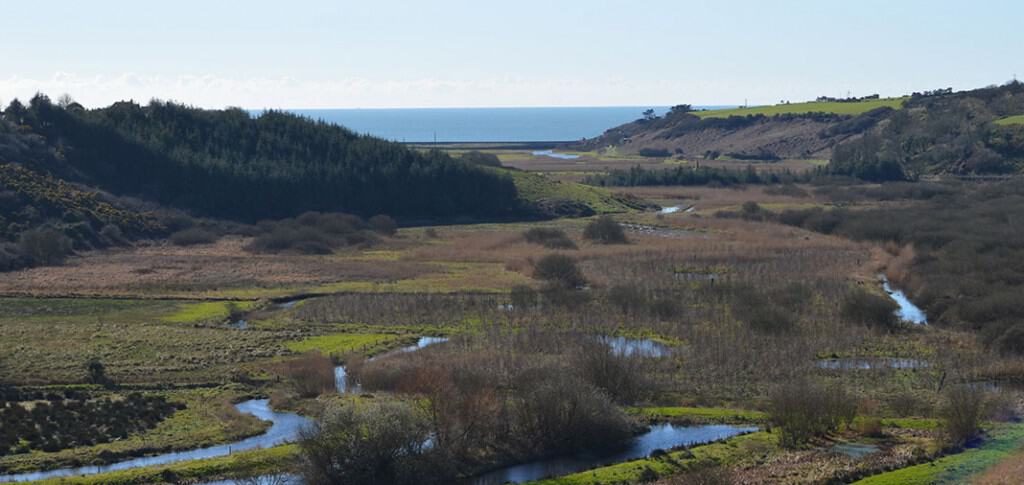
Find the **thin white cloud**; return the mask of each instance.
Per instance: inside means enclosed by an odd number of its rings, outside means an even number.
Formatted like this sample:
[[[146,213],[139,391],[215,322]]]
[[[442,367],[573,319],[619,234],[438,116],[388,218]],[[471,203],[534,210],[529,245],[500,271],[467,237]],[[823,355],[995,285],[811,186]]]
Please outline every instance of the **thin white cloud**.
[[[566,79],[534,79],[519,77],[505,77],[477,80],[414,79],[378,81],[360,78],[325,81],[295,79],[291,77],[271,78],[236,78],[202,75],[159,76],[127,72],[116,76],[84,76],[58,71],[50,78],[40,79],[15,76],[0,80],[0,101],[6,102],[16,97],[26,99],[39,92],[55,97],[66,93],[88,107],[104,106],[116,101],[132,99],[142,103],[154,98],[177,101],[202,107],[217,108],[226,106],[308,108],[339,107],[555,106],[627,105],[692,101],[697,94],[702,100],[719,99],[731,87],[690,80],[632,83],[618,76],[594,80]],[[704,93],[694,93],[696,86]]]

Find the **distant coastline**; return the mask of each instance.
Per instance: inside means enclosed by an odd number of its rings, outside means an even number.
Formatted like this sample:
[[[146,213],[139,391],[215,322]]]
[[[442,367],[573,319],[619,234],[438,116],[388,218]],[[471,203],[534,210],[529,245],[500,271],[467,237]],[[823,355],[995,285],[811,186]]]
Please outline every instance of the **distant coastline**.
[[[326,122],[342,125],[360,134],[367,134],[399,142],[414,144],[435,143],[527,143],[533,145],[571,142],[600,135],[605,130],[640,118],[645,110],[652,109],[660,115],[668,111],[668,106],[635,106],[631,107],[542,107],[520,108],[398,108],[376,109],[287,109],[283,110]],[[698,106],[697,109],[721,109],[735,106]],[[257,117],[263,110],[249,110]]]

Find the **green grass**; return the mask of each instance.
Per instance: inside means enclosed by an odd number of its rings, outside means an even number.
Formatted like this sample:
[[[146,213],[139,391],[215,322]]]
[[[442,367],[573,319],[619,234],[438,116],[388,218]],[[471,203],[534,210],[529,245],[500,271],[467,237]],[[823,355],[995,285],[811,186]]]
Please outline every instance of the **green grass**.
[[[605,189],[571,182],[559,181],[534,173],[517,170],[494,169],[512,177],[521,198],[528,203],[535,203],[543,199],[567,199],[583,203],[599,214],[609,213],[630,212],[635,210],[620,198]]]
[[[768,116],[783,114],[802,114],[819,112],[843,115],[858,115],[880,107],[890,107],[898,110],[907,98],[891,98],[853,102],[813,102],[797,103],[718,110],[698,111],[693,113],[702,118],[725,118],[731,116],[763,115]]]
[[[697,421],[720,422],[756,422],[766,420],[767,416],[764,412],[728,408],[710,407],[646,407],[642,408],[626,408],[627,413],[644,418],[654,418],[689,419]]]
[[[0,298],[0,341],[4,350],[0,367],[0,381],[16,385],[76,384],[86,382],[86,364],[93,357],[100,359],[110,377],[118,384],[147,383],[184,384],[222,382],[239,363],[268,358],[284,350],[280,343],[293,338],[288,331],[272,332],[244,332],[226,328],[206,327],[169,323],[163,319],[177,314],[181,321],[213,315],[212,306],[199,306],[194,302],[142,300]]]
[[[1021,444],[1024,440],[1024,424],[1014,424],[1012,425],[1002,425],[991,432],[992,437],[979,447],[970,449],[960,453],[943,457],[931,462],[913,466],[869,477],[855,483],[863,485],[914,485],[963,483],[972,475],[982,472],[1020,449]]]
[[[603,467],[555,478],[529,482],[535,485],[592,485],[616,483],[636,483],[648,469],[660,476],[665,476],[708,464],[730,465],[761,457],[768,453],[778,449],[778,437],[768,432],[756,432],[722,441],[668,453],[666,457],[640,459]]]
[[[227,456],[133,469],[88,476],[59,478],[35,482],[41,485],[131,485],[157,483],[168,483],[164,476],[177,476],[177,481],[172,483],[196,483],[221,478],[239,478],[276,473],[292,465],[298,452],[298,445],[284,445],[275,447],[236,453]]]
[[[1003,126],[1020,125],[1024,125],[1024,114],[1020,115],[1009,116],[999,119],[994,122],[996,125]]]
[[[351,352],[358,351],[365,354],[372,354],[394,346],[398,340],[404,340],[410,338],[398,335],[377,333],[370,334],[354,333],[340,333],[306,338],[302,340],[287,343],[286,347],[290,350],[301,353],[316,350],[325,355],[339,356]]]
[[[212,301],[210,302],[193,302],[181,303],[176,312],[163,318],[163,321],[171,323],[213,323],[223,321],[229,317],[232,309],[239,311],[247,311],[252,309],[257,302],[249,301],[230,302],[226,301]]]

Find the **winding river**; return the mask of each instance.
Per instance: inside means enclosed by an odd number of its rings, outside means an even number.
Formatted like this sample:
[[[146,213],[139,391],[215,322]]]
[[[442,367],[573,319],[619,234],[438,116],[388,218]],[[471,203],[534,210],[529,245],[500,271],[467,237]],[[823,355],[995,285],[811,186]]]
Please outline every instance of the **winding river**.
[[[20,482],[103,473],[142,467],[224,456],[234,452],[271,447],[295,440],[303,428],[311,423],[308,419],[296,414],[279,412],[271,410],[267,399],[254,399],[237,404],[236,407],[240,412],[250,414],[264,420],[273,422],[271,426],[265,433],[232,443],[185,451],[167,453],[153,456],[136,458],[106,465],[59,469],[8,475],[0,475],[0,482]]]
[[[625,446],[612,451],[600,453],[594,452],[563,456],[510,466],[492,471],[471,480],[472,485],[486,485],[506,483],[519,483],[576,472],[604,465],[646,457],[656,450],[663,450],[717,441],[738,435],[758,431],[757,427],[737,427],[728,425],[682,426],[658,424],[629,441]],[[236,404],[237,410],[273,423],[265,433],[228,444],[126,460],[108,465],[58,469],[0,476],[0,482],[20,482],[94,474],[229,455],[234,452],[270,447],[294,441],[311,420],[293,413],[279,412],[271,410],[267,399],[255,399]],[[638,353],[654,357],[667,355],[669,348],[657,342],[645,339],[629,339],[621,337],[602,337],[616,352],[627,354]],[[414,351],[448,341],[442,337],[421,337],[415,344],[390,351],[370,359],[376,359]],[[339,392],[358,392],[358,387],[348,385],[344,366],[338,366],[335,371],[336,382]],[[224,485],[234,483],[230,481],[217,481],[208,485]],[[300,483],[297,477],[289,476],[289,483]]]

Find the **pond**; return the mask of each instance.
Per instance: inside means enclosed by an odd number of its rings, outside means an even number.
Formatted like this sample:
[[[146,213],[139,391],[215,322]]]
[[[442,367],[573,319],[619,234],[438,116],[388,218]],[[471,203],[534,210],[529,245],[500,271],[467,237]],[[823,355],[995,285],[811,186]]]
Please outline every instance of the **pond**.
[[[568,160],[574,160],[580,158],[580,156],[571,154],[558,153],[553,150],[540,150],[538,151],[533,151],[532,154],[534,156],[540,156],[559,159]]]
[[[616,354],[628,356],[635,355],[640,355],[650,357],[663,357],[671,354],[671,348],[662,343],[649,339],[638,339],[622,337],[600,336],[599,340],[611,346],[613,350]]]
[[[898,304],[899,308],[896,313],[901,320],[915,324],[927,324],[927,319],[924,311],[912,303],[901,290],[896,289],[891,286],[887,277],[882,274],[881,278],[885,292]]]
[[[60,469],[9,475],[0,475],[0,482],[18,482],[96,474],[121,470],[222,456],[241,451],[275,446],[295,440],[303,428],[311,424],[310,420],[296,414],[271,411],[268,399],[255,399],[240,403],[235,406],[239,412],[253,415],[260,419],[273,422],[271,426],[265,433],[232,443],[185,451],[167,453],[158,455],[131,459],[107,465]]]
[[[898,358],[874,357],[872,358],[838,358],[822,359],[818,360],[817,364],[819,368],[832,370],[856,370],[887,369],[915,369],[928,368],[930,364],[925,360],[910,358]]]
[[[648,456],[656,450],[668,450],[679,447],[710,443],[739,435],[758,431],[757,427],[736,427],[728,425],[678,426],[667,424],[653,425],[646,433],[633,438],[625,447],[618,450],[604,453],[583,453],[541,460],[499,469],[479,476],[472,480],[472,485],[497,485],[507,483],[520,483],[578,472],[601,466],[643,458]]]

